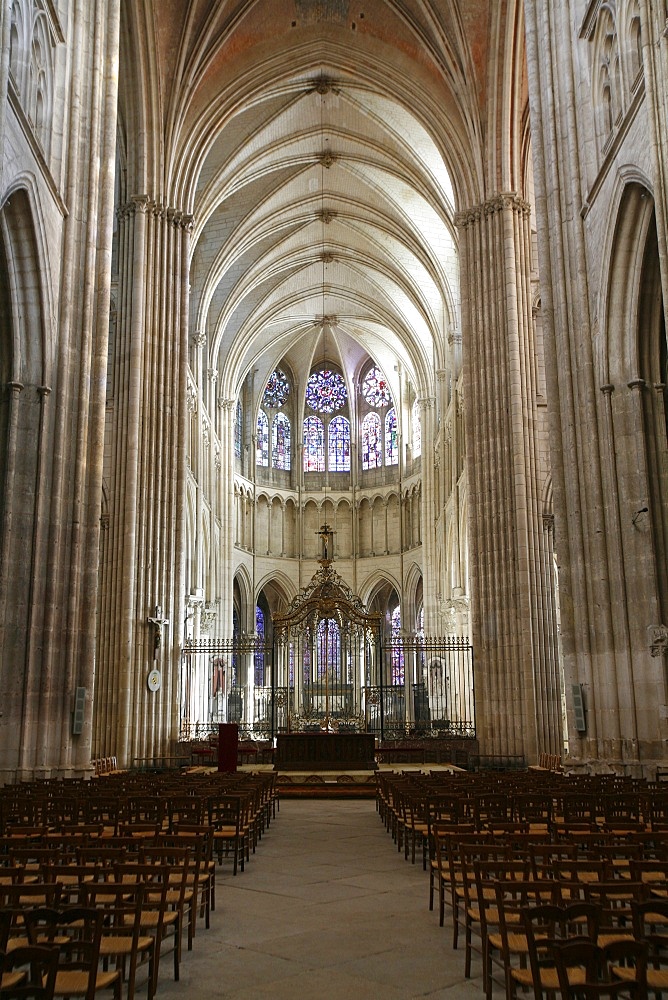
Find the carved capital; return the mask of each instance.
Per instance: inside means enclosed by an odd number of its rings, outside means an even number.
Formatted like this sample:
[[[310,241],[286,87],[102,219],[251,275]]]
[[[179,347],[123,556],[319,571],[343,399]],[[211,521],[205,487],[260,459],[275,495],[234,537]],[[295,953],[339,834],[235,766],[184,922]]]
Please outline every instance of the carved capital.
[[[210,381],[215,384],[218,378],[219,373],[217,369],[213,368],[209,368],[207,371],[207,375]]]
[[[531,211],[529,203],[522,199],[514,192],[501,192],[479,205],[457,212],[454,217],[455,225],[459,228],[466,228],[479,222],[482,218],[486,218],[503,211],[510,210],[524,216],[529,216]]]
[[[429,397],[419,397],[417,401],[419,406],[422,411],[426,411],[435,407],[435,398],[432,396]]]
[[[206,334],[201,331],[197,331],[193,337],[192,341],[194,346],[199,349],[203,349],[205,346],[207,341]]]
[[[148,195],[134,195],[126,207],[128,210],[128,214],[135,214],[138,212],[144,214],[151,208],[154,203],[151,200]]]

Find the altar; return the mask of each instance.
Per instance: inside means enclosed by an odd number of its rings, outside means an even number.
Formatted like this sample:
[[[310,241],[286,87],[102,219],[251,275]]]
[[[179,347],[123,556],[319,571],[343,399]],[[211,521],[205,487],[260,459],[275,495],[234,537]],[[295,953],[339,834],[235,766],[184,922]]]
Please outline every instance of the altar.
[[[365,733],[302,732],[290,734],[278,734],[277,739],[274,769],[279,771],[368,770],[375,770],[377,766],[375,759],[375,738],[373,734]]]

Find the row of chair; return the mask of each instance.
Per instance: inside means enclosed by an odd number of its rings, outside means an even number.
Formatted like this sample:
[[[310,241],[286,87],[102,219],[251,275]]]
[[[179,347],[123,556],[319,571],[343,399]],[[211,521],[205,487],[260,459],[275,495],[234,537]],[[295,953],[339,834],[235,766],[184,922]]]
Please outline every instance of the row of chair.
[[[416,844],[422,845],[424,866],[429,865],[429,906],[432,910],[437,888],[439,899],[439,924],[443,925],[446,904],[451,910],[454,948],[464,938],[464,972],[469,977],[476,940],[482,957],[484,991],[491,998],[493,963],[501,966],[507,999],[513,1000],[518,987],[532,989],[536,998],[579,986],[582,996],[617,995],[622,989],[639,996],[668,985],[665,963],[667,940],[660,932],[668,927],[668,829],[650,803],[656,791],[640,784],[619,783],[616,799],[629,812],[607,811],[613,782],[589,782],[548,775],[543,788],[534,776],[506,776],[501,780],[462,783],[454,776],[407,773],[378,776],[377,809],[399,850],[414,861]],[[569,796],[582,794],[593,803],[586,814],[569,812]],[[623,797],[645,795],[647,814]],[[575,942],[558,940],[555,922],[576,938]],[[583,949],[576,954],[569,947],[584,940]]]
[[[172,830],[177,824],[210,825],[218,828],[217,840],[221,843],[228,841],[236,847],[251,846],[253,850],[278,808],[278,791],[274,773],[246,775],[193,777],[180,781],[178,787],[167,781],[155,780],[150,784],[108,776],[103,779],[78,786],[68,786],[62,791],[58,785],[10,786],[0,790],[0,834],[15,836],[28,829],[42,832],[44,836],[59,833],[114,836],[124,833]],[[234,838],[229,835],[227,829],[232,823],[239,829]],[[240,859],[243,867],[242,852],[237,849],[235,865]],[[233,799],[238,799],[238,815]]]

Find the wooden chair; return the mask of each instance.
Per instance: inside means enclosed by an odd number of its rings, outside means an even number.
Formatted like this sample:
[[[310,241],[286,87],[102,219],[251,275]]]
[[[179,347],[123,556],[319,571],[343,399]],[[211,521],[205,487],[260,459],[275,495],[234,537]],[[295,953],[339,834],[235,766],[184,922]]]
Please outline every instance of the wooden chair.
[[[529,872],[529,860],[517,861],[505,859],[500,861],[494,860],[474,861],[476,892],[476,915],[480,928],[481,947],[483,970],[483,988],[488,999],[491,1000],[492,981],[491,972],[493,952],[499,950],[498,934],[499,922],[496,894],[496,884],[498,880],[511,882],[528,880]],[[490,944],[491,937],[498,941],[494,946]],[[508,920],[513,918],[509,913]]]
[[[173,957],[174,980],[178,982],[180,975],[181,941],[183,920],[182,911],[178,908],[169,909],[168,896],[172,874],[171,868],[137,862],[118,865],[115,872],[116,880],[128,886],[142,884],[144,888],[140,925],[142,934],[149,934],[155,939],[152,996],[156,993],[159,973],[159,967],[163,943],[171,938]]]
[[[423,861],[423,870],[426,870],[429,826],[428,819],[428,794],[415,789],[405,791],[402,801],[404,836],[404,856],[407,861],[410,851],[411,857],[411,863],[415,863],[416,844],[419,843],[422,849]]]
[[[82,997],[86,1000],[93,1000],[98,990],[113,990],[115,1000],[121,1000],[121,977],[119,971],[99,971],[99,962],[103,915],[101,911],[83,907],[70,907],[64,910],[37,909],[26,912],[25,921],[31,945],[49,943],[57,944],[58,966],[53,996],[71,997]]]
[[[210,827],[198,824],[176,824],[173,833],[162,836],[159,840],[159,845],[188,847],[190,854],[187,886],[194,896],[193,921],[193,937],[196,932],[196,917],[199,909],[199,916],[204,918],[206,929],[210,928],[210,911],[215,908],[215,862],[213,858],[213,832]]]
[[[560,989],[560,982],[551,945],[576,939],[586,939],[595,946],[599,925],[599,912],[597,907],[584,901],[563,906],[550,904],[524,909],[522,915],[529,956],[529,969],[512,967],[510,974],[511,997],[516,997],[516,988],[533,989],[535,1000],[542,1000]],[[566,966],[568,981],[576,984],[585,981],[585,974],[575,962],[572,967]]]
[[[648,949],[646,976],[648,991],[658,993],[668,991],[668,901],[647,900],[640,902],[632,901],[634,940],[646,942]],[[626,981],[635,980],[635,970],[631,967],[615,965],[612,971],[617,978]]]
[[[140,852],[141,864],[166,867],[170,868],[169,886],[167,894],[167,904],[172,909],[178,909],[181,915],[181,926],[188,925],[188,950],[192,950],[196,915],[198,906],[199,878],[201,863],[201,854],[193,858],[190,847],[182,842],[174,843],[175,838],[169,838],[170,842],[143,846]]]
[[[446,853],[449,872],[450,897],[453,927],[452,949],[457,949],[459,930],[461,920],[460,905],[465,906],[465,897],[464,893],[461,849],[464,844],[478,845],[492,843],[492,836],[490,832],[481,833],[475,832],[462,834],[458,832],[445,835]],[[442,918],[439,925],[443,925]]]
[[[213,829],[214,848],[218,857],[218,863],[222,865],[223,856],[228,857],[231,849],[233,857],[233,874],[236,875],[239,865],[244,872],[247,840],[247,832],[244,826],[244,814],[242,810],[242,799],[238,796],[232,796],[222,795],[209,799],[208,810],[209,824]]]
[[[438,886],[439,902],[439,925],[443,927],[445,904],[448,889],[452,900],[451,883],[451,869],[448,846],[448,838],[455,835],[474,834],[473,823],[469,825],[438,821],[431,824],[431,836],[429,877],[429,910],[433,910],[435,887]]]
[[[207,808],[206,799],[201,795],[191,795],[182,794],[169,796],[167,800],[168,830],[172,832],[177,824],[203,825],[206,816]]]
[[[546,879],[497,879],[492,883],[494,887],[497,930],[490,930],[488,937],[488,963],[486,985],[486,995],[489,1000],[492,990],[492,959],[496,951],[503,973],[507,1000],[513,1000],[517,983],[512,974],[517,969],[526,976],[529,960],[529,946],[523,919],[524,910],[545,905],[558,905],[560,901],[559,882]]]
[[[61,895],[61,886],[54,884],[46,884],[39,882],[32,882],[28,884],[0,885],[0,909],[8,915],[10,924],[5,948],[8,952],[19,946],[25,946],[31,943],[28,938],[25,920],[26,913],[32,909],[46,907],[54,909],[60,905]],[[33,942],[38,944],[42,942]]]
[[[0,952],[0,995],[3,1000],[53,1000],[58,964],[58,951],[51,947],[25,945],[16,948],[9,953]]]
[[[604,948],[588,940],[582,939],[564,942],[550,942],[547,947],[555,964],[562,1000],[597,1000],[604,997],[613,998],[630,996],[643,1000],[647,998],[646,966],[647,956],[647,944],[633,940],[614,942]],[[622,961],[626,967],[633,967],[634,978],[627,980],[614,979],[613,969],[619,968]],[[579,974],[576,982],[574,974],[576,970]]]
[[[134,998],[137,966],[143,957],[148,961],[148,1000],[152,1000],[155,982],[154,972],[155,952],[155,940],[153,935],[141,935],[141,922],[145,889],[144,885],[119,882],[94,883],[84,883],[81,888],[81,905],[101,910],[105,916],[100,943],[100,957],[106,965],[110,957],[115,959],[116,967],[127,982],[126,999],[130,1000]]]
[[[641,902],[649,896],[647,885],[641,882],[637,883],[624,880],[610,882],[590,883],[584,888],[587,900],[600,908],[600,924],[597,944],[602,947],[621,940],[632,940],[634,936],[632,902]]]
[[[502,863],[508,861],[508,852],[505,847],[494,844],[472,844],[460,843],[461,891],[463,899],[463,906],[461,916],[457,915],[457,922],[461,922],[465,939],[465,977],[470,979],[473,947],[473,934],[477,933],[481,940],[481,952],[484,957],[485,939],[485,925],[477,893],[476,864],[480,862],[497,862]]]

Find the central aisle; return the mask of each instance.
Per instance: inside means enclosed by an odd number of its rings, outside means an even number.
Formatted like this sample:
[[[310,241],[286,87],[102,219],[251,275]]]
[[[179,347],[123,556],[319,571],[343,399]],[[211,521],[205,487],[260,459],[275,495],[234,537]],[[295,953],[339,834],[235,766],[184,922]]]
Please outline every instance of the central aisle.
[[[167,962],[161,965],[158,999],[209,1000],[216,997],[234,1000],[351,1000],[408,1000],[419,997],[434,1000],[482,1000],[481,981],[463,979],[463,952],[451,951],[451,928],[439,928],[437,912],[428,911],[428,875],[419,863],[405,862],[381,823],[372,800],[286,800],[244,872],[232,878],[225,864],[217,873],[217,904],[209,932],[199,923],[193,952],[184,954],[180,984],[170,981]]]

